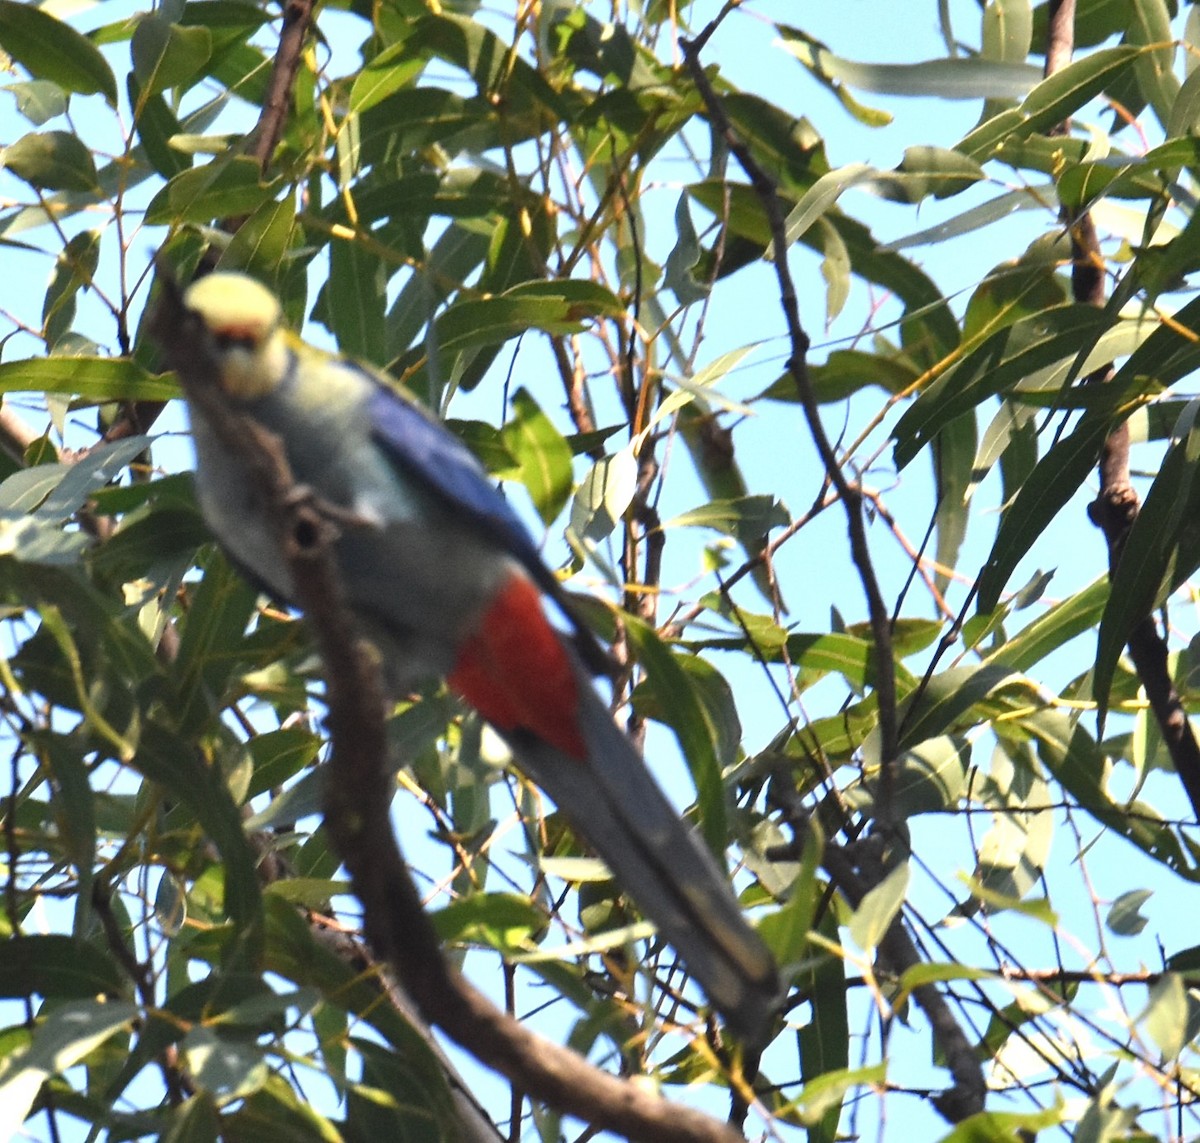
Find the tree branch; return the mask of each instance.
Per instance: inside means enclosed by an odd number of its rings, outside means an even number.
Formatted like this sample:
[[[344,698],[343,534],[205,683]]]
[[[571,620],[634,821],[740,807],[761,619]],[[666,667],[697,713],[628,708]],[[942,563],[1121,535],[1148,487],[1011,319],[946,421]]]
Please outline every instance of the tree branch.
[[[774,182],[737,135],[699,60],[699,50],[713,30],[711,24],[696,42],[682,42],[684,60],[695,81],[711,121],[741,165],[761,203],[770,227],[773,257],[791,348],[788,366],[796,384],[804,414],[830,482],[846,512],[852,558],[866,595],[872,632],[881,743],[881,771],[876,803],[877,816],[886,823],[891,815],[894,760],[898,749],[896,698],[890,617],[877,581],[867,541],[861,489],[847,479],[823,426],[806,365],[810,341],[800,320],[797,299],[788,264],[785,219]],[[914,990],[914,997],[925,1013],[954,1078],[954,1085],[934,1099],[935,1106],[951,1122],[959,1122],[983,1109],[986,1087],[975,1051],[935,985],[927,985]],[[861,878],[840,848],[829,846],[823,864],[854,905],[882,878],[882,869]],[[879,951],[898,972],[921,962],[920,955],[898,916],[882,940]]]
[[[965,1034],[936,985],[923,983],[913,989],[912,995],[930,1022],[934,1039],[954,1080],[952,1087],[932,1097],[935,1107],[950,1123],[957,1123],[985,1109],[986,1084],[975,1047]],[[870,889],[881,880],[883,869],[857,868],[846,848],[828,844],[821,862],[837,886],[853,907],[857,908]],[[899,977],[909,968],[923,963],[923,958],[904,926],[901,917],[897,915],[880,942],[878,952],[889,969]]]
[[[846,512],[851,552],[866,598],[874,646],[873,655],[881,741],[881,774],[876,805],[878,816],[885,821],[890,817],[892,773],[897,747],[897,721],[895,680],[890,617],[876,577],[867,540],[861,490],[847,479],[823,425],[808,371],[807,354],[811,342],[801,323],[795,289],[788,264],[785,219],[775,184],[737,135],[700,61],[698,52],[711,33],[709,28],[695,41],[681,41],[682,54],[707,110],[712,125],[738,159],[762,205],[771,231],[773,258],[791,348],[787,366],[795,382],[806,422],[830,481]]]
[[[1196,817],[1200,821],[1200,748],[1180,696],[1170,675],[1167,643],[1149,614],[1139,622],[1130,635],[1126,646],[1160,729],[1161,735]],[[1115,572],[1139,510],[1139,499],[1131,480],[1129,460],[1130,440],[1128,423],[1123,421],[1105,439],[1098,465],[1100,488],[1095,500],[1088,507],[1089,518],[1104,534],[1108,551],[1110,579]],[[1094,222],[1088,211],[1073,214],[1064,212],[1072,249],[1072,293],[1075,301],[1099,306],[1105,303],[1105,264]],[[1073,49],[1075,0],[1058,0],[1050,5],[1045,72],[1047,77],[1070,62]],[[1106,383],[1114,373],[1110,364],[1089,375],[1084,384]],[[1066,134],[1068,123],[1058,124],[1057,133]]]

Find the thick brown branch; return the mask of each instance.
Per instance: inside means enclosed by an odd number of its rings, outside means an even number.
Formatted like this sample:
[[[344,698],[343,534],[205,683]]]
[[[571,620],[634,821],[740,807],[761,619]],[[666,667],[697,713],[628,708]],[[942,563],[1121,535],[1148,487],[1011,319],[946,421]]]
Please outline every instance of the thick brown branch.
[[[1073,52],[1076,0],[1050,0],[1047,30],[1047,40],[1045,58],[1044,75],[1048,77],[1069,64]]]
[[[37,432],[6,403],[0,406],[0,448],[15,461],[23,465],[29,448],[43,436]]]

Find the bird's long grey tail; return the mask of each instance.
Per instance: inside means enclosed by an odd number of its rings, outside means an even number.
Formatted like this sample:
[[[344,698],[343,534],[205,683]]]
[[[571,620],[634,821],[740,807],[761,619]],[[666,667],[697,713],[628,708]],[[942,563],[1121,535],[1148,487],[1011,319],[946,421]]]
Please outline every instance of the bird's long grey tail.
[[[782,997],[778,975],[771,953],[743,916],[729,880],[696,832],[686,825],[664,795],[627,737],[620,731],[596,692],[588,685],[582,688],[579,719],[590,757],[586,764],[524,732],[507,736],[520,766],[544,789],[606,863],[643,912],[678,953],[730,1028],[751,1043],[764,1043]]]

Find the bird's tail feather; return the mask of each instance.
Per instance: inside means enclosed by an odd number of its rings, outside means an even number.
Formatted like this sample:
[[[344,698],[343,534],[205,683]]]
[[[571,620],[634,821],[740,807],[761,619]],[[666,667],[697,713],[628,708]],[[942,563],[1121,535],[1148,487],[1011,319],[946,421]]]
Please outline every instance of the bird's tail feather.
[[[672,944],[729,1026],[752,1043],[764,1041],[781,996],[777,971],[768,949],[744,919],[728,879],[696,833],[679,818],[627,737],[618,728],[596,692],[585,682],[581,687],[578,721],[589,752],[587,763],[572,757],[532,735],[520,732],[507,735],[519,764],[550,796],[602,858],[664,938]]]

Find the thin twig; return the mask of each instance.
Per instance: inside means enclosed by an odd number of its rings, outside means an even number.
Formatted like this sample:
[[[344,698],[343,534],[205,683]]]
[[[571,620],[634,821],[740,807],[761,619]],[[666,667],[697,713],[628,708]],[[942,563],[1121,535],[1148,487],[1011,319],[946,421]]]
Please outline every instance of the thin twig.
[[[890,813],[893,764],[897,750],[896,696],[890,617],[874,571],[866,534],[861,491],[848,481],[824,428],[808,372],[807,353],[811,342],[801,323],[795,289],[788,264],[784,214],[774,182],[737,135],[699,59],[699,48],[711,33],[707,32],[695,42],[684,40],[681,45],[686,64],[693,77],[711,121],[741,165],[763,207],[772,235],[773,258],[791,349],[787,366],[796,384],[805,419],[830,482],[846,511],[852,559],[865,592],[874,645],[873,649],[881,742],[881,776],[877,810],[885,820]]]
[[[891,813],[894,762],[898,748],[895,678],[889,613],[877,581],[867,541],[861,489],[850,483],[826,434],[808,372],[807,357],[810,341],[800,320],[797,299],[788,264],[784,213],[773,181],[737,135],[699,60],[699,50],[715,28],[711,24],[695,42],[682,42],[683,58],[693,77],[713,125],[742,166],[762,206],[770,227],[774,263],[791,346],[788,367],[796,384],[804,414],[829,480],[846,513],[852,558],[866,595],[874,644],[873,653],[881,742],[881,768],[876,800],[877,815],[886,823]],[[929,984],[914,990],[914,998],[924,1011],[954,1079],[952,1087],[934,1098],[935,1107],[951,1122],[959,1122],[984,1109],[986,1086],[974,1049],[936,986]],[[860,876],[848,859],[838,860],[846,852],[829,846],[825,866],[853,905],[884,877],[882,868]],[[921,956],[898,916],[881,941],[880,952],[897,971],[921,963]]]

